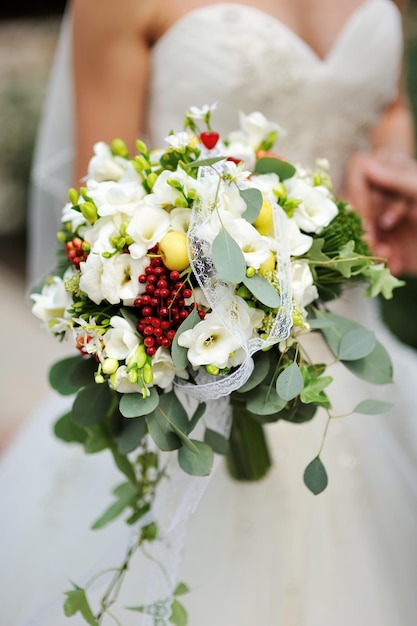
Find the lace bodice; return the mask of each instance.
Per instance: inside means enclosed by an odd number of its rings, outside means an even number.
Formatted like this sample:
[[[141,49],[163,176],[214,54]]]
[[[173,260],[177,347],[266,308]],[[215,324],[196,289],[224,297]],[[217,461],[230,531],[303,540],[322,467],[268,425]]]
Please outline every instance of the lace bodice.
[[[181,19],[162,36],[153,49],[148,121],[151,142],[155,146],[161,145],[168,130],[182,128],[183,113],[192,104],[199,106],[217,101],[219,105],[213,122],[221,133],[237,128],[237,110],[248,112],[259,110],[285,128],[287,134],[279,140],[277,148],[289,159],[310,166],[318,156],[330,159],[335,187],[340,185],[347,159],[351,153],[364,145],[369,130],[384,107],[395,97],[402,53],[401,19],[396,6],[389,0],[367,0],[351,16],[328,55],[322,59],[296,34],[278,20],[253,7],[232,3],[215,4],[194,10]]]

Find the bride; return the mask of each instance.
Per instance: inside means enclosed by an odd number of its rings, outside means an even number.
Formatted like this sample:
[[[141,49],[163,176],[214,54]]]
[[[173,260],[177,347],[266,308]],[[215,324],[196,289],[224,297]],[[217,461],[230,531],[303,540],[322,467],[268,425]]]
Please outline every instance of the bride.
[[[290,160],[309,166],[320,156],[330,159],[335,189],[347,191],[361,175],[354,167],[347,176],[349,161],[358,150],[383,147],[410,153],[411,122],[399,84],[402,54],[401,13],[391,0],[339,1],[336,8],[330,0],[242,3],[126,0],[117,12],[110,0],[75,0],[62,36],[35,162],[34,177],[37,185],[32,216],[32,278],[39,279],[54,266],[53,242],[68,184],[84,176],[93,143],[121,136],[133,147],[135,136],[146,137],[151,146],[159,146],[170,129],[180,129],[184,112],[191,104],[219,103],[213,121],[220,134],[236,127],[238,110],[261,112],[287,129],[277,148]],[[303,426],[281,422],[267,428],[275,466],[262,483],[236,484],[220,465],[190,523],[179,577],[189,583],[192,592],[184,597],[192,626],[352,626],[413,626],[417,607],[414,583],[417,572],[416,428],[412,419],[417,397],[414,381],[417,369],[414,355],[390,336],[380,323],[375,310],[350,292],[338,306],[373,330],[394,358],[396,386],[371,391],[344,372],[332,395],[335,414],[351,411],[351,391],[362,398],[377,394],[394,402],[393,411],[383,416],[333,420],[324,453],[331,480],[328,490],[315,499],[302,484],[302,472],[319,448],[324,426],[320,416]],[[3,623],[12,626],[29,623],[51,626],[67,623],[61,608],[61,592],[70,588],[69,580],[82,585],[99,564],[116,563],[122,529],[117,523],[94,533],[86,529],[108,504],[108,492],[118,482],[108,457],[90,457],[53,439],[49,426],[67,407],[54,397],[35,416],[2,461],[0,484],[3,503],[1,577]],[[123,605],[135,605],[148,571],[143,564],[128,577]],[[126,610],[119,618],[124,625],[154,623]],[[74,117],[69,53],[71,36],[74,65]]]

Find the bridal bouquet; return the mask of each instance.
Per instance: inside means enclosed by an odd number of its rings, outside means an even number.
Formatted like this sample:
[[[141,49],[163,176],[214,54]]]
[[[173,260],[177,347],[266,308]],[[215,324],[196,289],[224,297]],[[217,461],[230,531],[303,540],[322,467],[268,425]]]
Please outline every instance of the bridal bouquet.
[[[326,161],[319,162],[314,173],[297,168],[272,152],[280,128],[259,113],[240,116],[240,129],[223,138],[210,126],[214,107],[190,108],[185,117],[184,131],[168,135],[166,148],[151,152],[142,140],[137,141],[137,155],[130,157],[122,140],[96,144],[84,188],[69,190],[69,203],[63,208],[58,270],[46,279],[39,293],[32,295],[34,312],[56,338],[72,340],[79,354],[55,364],[49,373],[52,386],[62,394],[76,394],[71,412],[56,423],[55,432],[62,440],[81,443],[88,454],[108,449],[126,480],[115,489],[115,501],[95,524],[96,529],[125,513],[130,526],[149,519],[160,483],[166,479],[165,452],[176,451],[179,471],[193,476],[208,476],[216,454],[225,454],[231,474],[239,480],[256,480],[265,475],[271,462],[263,425],[281,419],[297,422],[311,420],[320,406],[332,417],[326,389],[332,381],[324,363],[311,362],[301,342],[308,332],[320,333],[336,359],[359,376],[378,384],[391,381],[391,363],[385,350],[371,331],[328,311],[326,302],[339,296],[343,288],[359,282],[367,283],[367,295],[389,297],[397,283],[381,260],[373,258],[364,240],[360,218],[345,204],[334,199]],[[95,616],[81,588],[69,591],[65,608],[67,616],[80,611],[87,623],[99,625],[111,602],[108,596]],[[303,474],[307,487],[316,495],[327,486],[327,475],[318,452]],[[216,428],[207,419],[207,405],[227,397],[230,411],[220,412]],[[138,543],[158,537],[158,519],[142,524]],[[184,625],[184,614],[174,592],[170,600],[171,622]],[[388,407],[380,401],[364,400],[353,411],[379,413]]]

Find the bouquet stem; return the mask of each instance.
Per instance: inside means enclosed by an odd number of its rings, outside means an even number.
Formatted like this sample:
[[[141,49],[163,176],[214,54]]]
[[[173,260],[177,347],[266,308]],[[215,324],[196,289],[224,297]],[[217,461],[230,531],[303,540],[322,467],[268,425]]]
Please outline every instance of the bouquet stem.
[[[232,402],[232,425],[229,443],[229,448],[226,458],[229,472],[234,479],[242,481],[255,481],[259,480],[265,476],[272,464],[267,442],[264,431],[263,425],[251,416],[242,405]]]

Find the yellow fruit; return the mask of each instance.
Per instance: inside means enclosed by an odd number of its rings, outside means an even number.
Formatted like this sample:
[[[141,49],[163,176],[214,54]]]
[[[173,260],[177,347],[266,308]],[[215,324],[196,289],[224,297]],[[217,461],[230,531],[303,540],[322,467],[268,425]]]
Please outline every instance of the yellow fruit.
[[[269,272],[273,271],[275,267],[276,261],[275,254],[271,251],[270,250],[270,255],[268,259],[261,265],[259,269],[259,273],[262,275]]]
[[[189,266],[189,259],[187,251],[187,239],[184,233],[177,231],[170,231],[164,235],[164,236],[159,243],[159,250],[163,263],[168,269],[173,270],[181,271]]]
[[[257,218],[253,223],[253,225],[258,231],[262,235],[266,236],[271,234],[273,230],[273,211],[272,206],[268,200],[264,200],[259,214]]]

